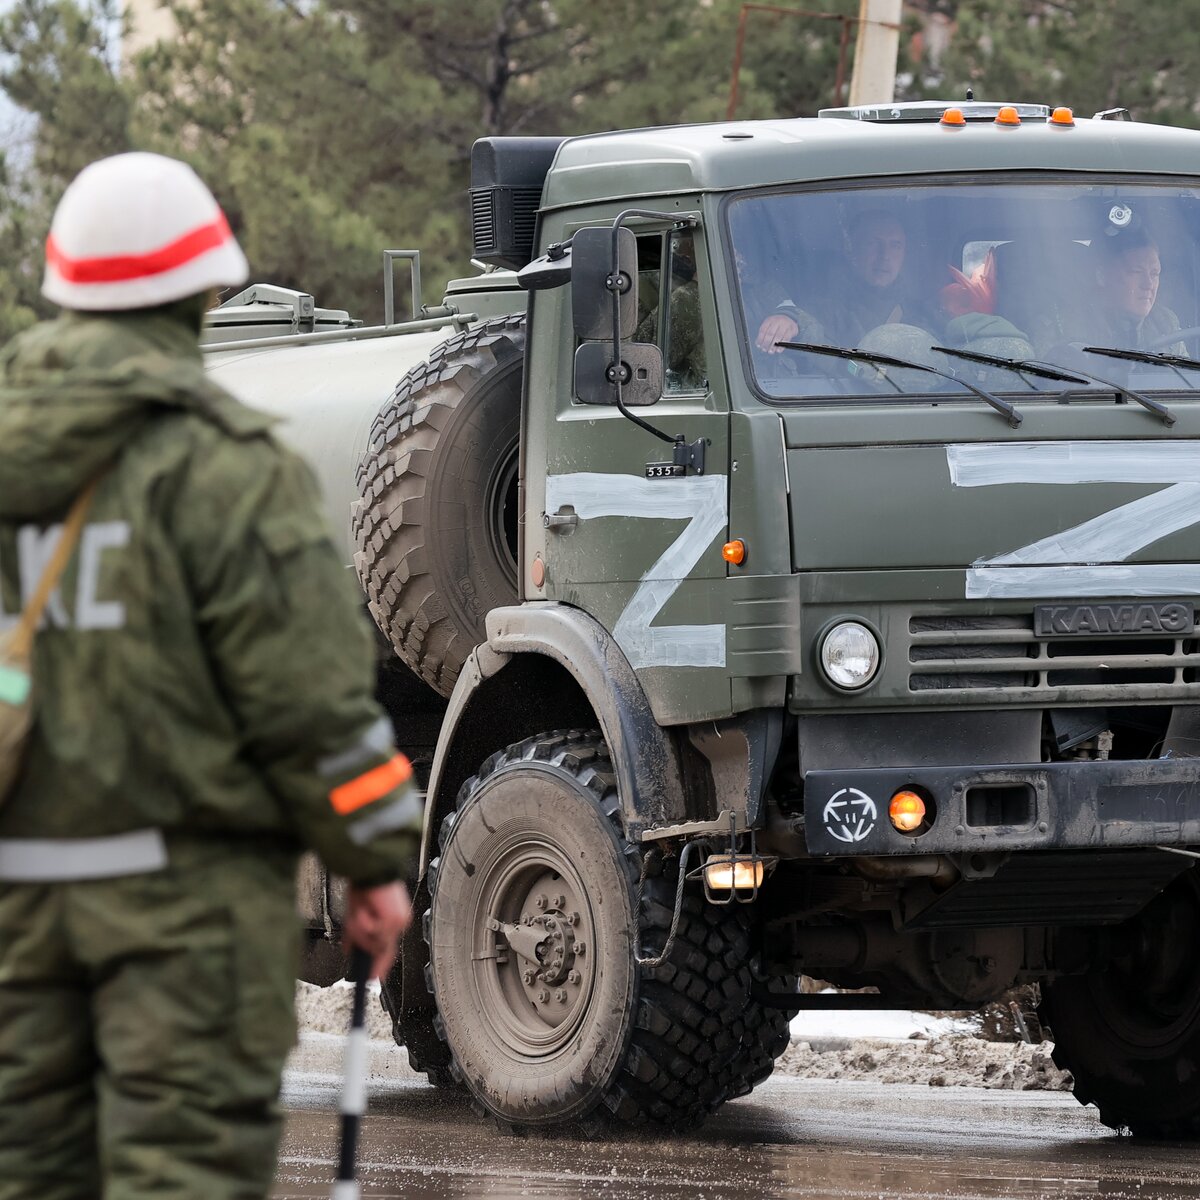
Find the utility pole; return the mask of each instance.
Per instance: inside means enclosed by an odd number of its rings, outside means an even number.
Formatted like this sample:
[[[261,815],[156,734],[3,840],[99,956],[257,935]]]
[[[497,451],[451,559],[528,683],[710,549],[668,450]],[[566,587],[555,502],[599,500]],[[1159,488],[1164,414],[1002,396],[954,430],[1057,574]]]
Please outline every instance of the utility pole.
[[[894,98],[896,69],[899,46],[902,0],[860,0],[859,22],[856,51],[850,87],[849,105],[890,103]]]

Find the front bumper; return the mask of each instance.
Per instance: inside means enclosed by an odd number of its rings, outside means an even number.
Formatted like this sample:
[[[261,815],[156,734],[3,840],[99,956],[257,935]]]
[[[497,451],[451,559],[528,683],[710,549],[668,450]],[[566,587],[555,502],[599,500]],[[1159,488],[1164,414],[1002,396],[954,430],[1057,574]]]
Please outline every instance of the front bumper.
[[[1045,764],[855,769],[808,772],[805,776],[805,836],[809,851],[815,855],[853,856],[939,854],[1168,845],[1177,847],[1200,844],[1200,757],[1157,760],[1082,762]],[[927,798],[928,824],[923,831],[908,836],[894,829],[887,815],[892,794],[902,789],[916,790]]]

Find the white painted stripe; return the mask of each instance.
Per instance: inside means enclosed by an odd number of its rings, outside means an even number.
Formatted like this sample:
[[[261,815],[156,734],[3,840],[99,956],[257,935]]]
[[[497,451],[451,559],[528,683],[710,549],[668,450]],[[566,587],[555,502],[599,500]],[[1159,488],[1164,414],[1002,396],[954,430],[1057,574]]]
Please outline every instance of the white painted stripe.
[[[162,870],[169,864],[165,842],[160,829],[146,829],[109,837],[72,839],[0,839],[0,881],[14,883],[68,882],[122,877]]]
[[[359,1183],[355,1180],[348,1181],[335,1181],[332,1186],[331,1193],[331,1200],[359,1200],[360,1194]]]
[[[1008,484],[1066,484],[1112,482],[1159,484],[1200,483],[1200,442],[1133,441],[1073,442],[1020,442],[952,444],[945,447],[951,482],[958,487],[981,487]]]
[[[364,845],[380,835],[411,826],[415,835],[419,835],[424,809],[424,794],[415,791],[411,791],[402,797],[383,806],[371,806],[364,815],[353,820],[346,827],[348,836],[357,844]]]
[[[1175,485],[1111,510],[1076,527],[1054,534],[1009,553],[978,561],[977,566],[1052,564],[1088,564],[1121,562],[1148,545],[1168,535],[1200,523],[1200,484],[1186,483]]]
[[[1132,566],[1087,566],[974,567],[966,571],[966,598],[971,599],[1069,599],[1086,596],[1123,597],[1158,596],[1186,597],[1200,595],[1200,564],[1147,564]]]
[[[369,1047],[366,1027],[357,1027],[350,1030],[345,1047],[343,1088],[340,1111],[344,1114],[363,1116],[367,1106],[367,1083]]]
[[[381,717],[367,729],[353,745],[347,749],[321,759],[317,764],[319,773],[327,778],[354,772],[374,758],[389,758],[395,753],[394,730],[388,717]]]
[[[724,474],[649,481],[633,475],[583,472],[547,477],[545,510],[550,514],[571,505],[581,520],[620,516],[662,520],[687,520],[686,527],[642,577],[631,599],[613,627],[612,634],[635,670],[655,666],[724,667],[726,652],[726,632],[724,624],[651,627],[651,623],[694,568],[715,537],[727,524],[727,478]]]

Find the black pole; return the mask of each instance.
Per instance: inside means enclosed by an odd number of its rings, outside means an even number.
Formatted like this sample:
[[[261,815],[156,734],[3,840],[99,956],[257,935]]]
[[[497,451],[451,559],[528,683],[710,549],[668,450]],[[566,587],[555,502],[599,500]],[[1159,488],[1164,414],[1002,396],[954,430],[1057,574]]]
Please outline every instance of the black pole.
[[[369,1050],[365,1021],[365,1006],[367,985],[372,963],[371,955],[355,947],[351,953],[349,977],[354,984],[354,990],[350,1028],[345,1052],[343,1089],[341,1103],[341,1140],[337,1173],[331,1194],[333,1200],[358,1200],[359,1190],[356,1178],[357,1145],[361,1118],[366,1112],[366,1084]]]

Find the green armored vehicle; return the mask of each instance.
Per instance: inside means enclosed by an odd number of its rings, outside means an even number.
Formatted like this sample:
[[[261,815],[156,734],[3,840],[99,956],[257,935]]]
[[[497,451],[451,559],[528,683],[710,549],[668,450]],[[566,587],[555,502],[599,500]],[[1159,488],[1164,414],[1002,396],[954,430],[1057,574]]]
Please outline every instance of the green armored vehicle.
[[[814,119],[640,130],[566,139],[485,139],[474,147],[471,206],[476,258],[487,267],[407,324],[365,328],[298,295],[253,288],[213,315],[212,374],[249,402],[281,414],[284,433],[313,458],[381,640],[380,693],[426,774],[428,804],[414,928],[383,997],[413,1064],[516,1128],[616,1118],[684,1127],[765,1079],[785,1045],[800,974],[878,991],[877,1005],[969,1009],[1036,980],[1058,1059],[1107,1124],[1157,1136],[1200,1135],[1200,634],[1200,134],[1023,105],[966,104],[829,111]],[[334,884],[310,873],[304,902],[318,934],[336,926]]]

